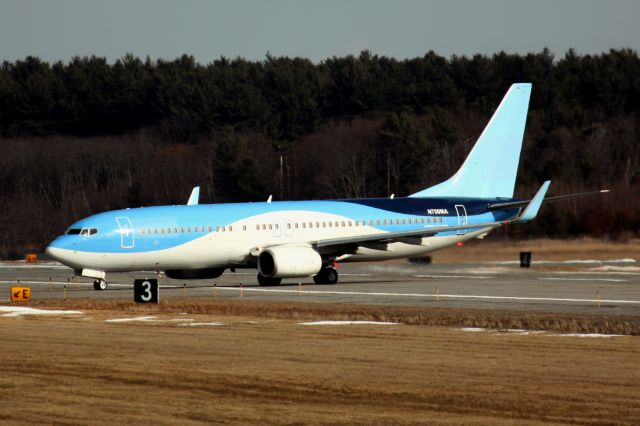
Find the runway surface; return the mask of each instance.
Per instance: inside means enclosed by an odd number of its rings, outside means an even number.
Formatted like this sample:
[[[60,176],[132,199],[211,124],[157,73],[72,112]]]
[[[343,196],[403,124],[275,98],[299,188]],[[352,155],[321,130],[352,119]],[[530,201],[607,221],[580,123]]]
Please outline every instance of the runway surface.
[[[261,287],[257,285],[254,270],[241,270],[235,273],[227,272],[219,279],[181,281],[159,276],[161,298],[197,297],[204,298],[342,303],[385,305],[420,306],[558,312],[599,313],[629,315],[640,315],[640,270],[634,263],[610,264],[547,265],[525,269],[512,264],[489,263],[479,264],[416,265],[405,262],[339,265],[340,281],[337,285],[315,285],[311,278],[284,280],[282,285],[275,287]],[[57,263],[44,263],[30,265],[20,262],[0,264],[0,302],[9,302],[10,287],[18,284],[31,286],[32,299],[84,298],[132,300],[132,282],[136,278],[156,278],[153,272],[144,273],[108,274],[109,288],[105,291],[95,291],[89,278],[74,278],[72,270]]]

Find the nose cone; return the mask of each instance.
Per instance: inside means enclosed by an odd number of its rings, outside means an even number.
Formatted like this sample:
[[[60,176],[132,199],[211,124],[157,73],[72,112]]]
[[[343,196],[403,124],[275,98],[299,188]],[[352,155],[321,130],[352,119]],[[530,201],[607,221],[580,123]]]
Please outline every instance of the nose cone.
[[[54,260],[56,260],[62,262],[62,252],[65,250],[55,247],[54,247],[53,243],[46,247],[45,252],[46,256]]]
[[[64,237],[58,238],[46,247],[45,254],[50,258],[64,264],[68,266],[72,266],[72,262],[71,259],[73,251],[66,247],[68,245],[61,241]]]

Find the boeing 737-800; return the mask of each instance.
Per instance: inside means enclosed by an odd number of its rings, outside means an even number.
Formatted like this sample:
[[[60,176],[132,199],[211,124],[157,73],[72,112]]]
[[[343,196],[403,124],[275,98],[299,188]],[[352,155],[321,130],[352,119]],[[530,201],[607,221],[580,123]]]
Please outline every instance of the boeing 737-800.
[[[94,288],[101,290],[107,287],[106,272],[145,271],[163,271],[167,277],[178,279],[205,279],[219,277],[226,269],[257,268],[259,285],[278,285],[282,278],[313,276],[316,283],[333,284],[339,279],[334,262],[376,261],[420,255],[485,235],[502,224],[529,221],[535,217],[543,201],[562,197],[544,198],[551,181],[546,181],[531,200],[521,201],[513,196],[531,89],[530,83],[512,85],[460,169],[446,181],[403,198],[354,199],[336,200],[263,202],[222,204],[198,204],[199,188],[195,188],[187,205],[146,207],[105,212],[88,217],[73,224],[46,248],[47,255],[74,269],[77,275],[94,278]]]

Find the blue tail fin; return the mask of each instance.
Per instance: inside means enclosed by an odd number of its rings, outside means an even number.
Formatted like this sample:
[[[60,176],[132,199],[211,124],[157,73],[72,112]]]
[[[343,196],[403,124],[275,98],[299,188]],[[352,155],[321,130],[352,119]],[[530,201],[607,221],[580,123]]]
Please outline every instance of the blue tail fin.
[[[523,138],[531,89],[531,83],[518,83],[511,86],[460,169],[451,178],[439,184],[411,195],[409,197],[436,197],[440,196],[494,198],[513,198],[514,188]]]

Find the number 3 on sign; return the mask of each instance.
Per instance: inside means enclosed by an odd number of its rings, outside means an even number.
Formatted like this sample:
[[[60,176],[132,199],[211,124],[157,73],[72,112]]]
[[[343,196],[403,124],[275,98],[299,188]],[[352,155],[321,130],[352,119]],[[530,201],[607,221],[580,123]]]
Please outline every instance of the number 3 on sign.
[[[146,279],[142,280],[134,280],[134,302],[139,303],[158,303],[159,299],[159,288],[157,279]]]
[[[149,302],[152,298],[153,294],[151,292],[151,283],[148,281],[143,281],[142,285],[144,293],[141,295],[141,299],[145,302]]]

